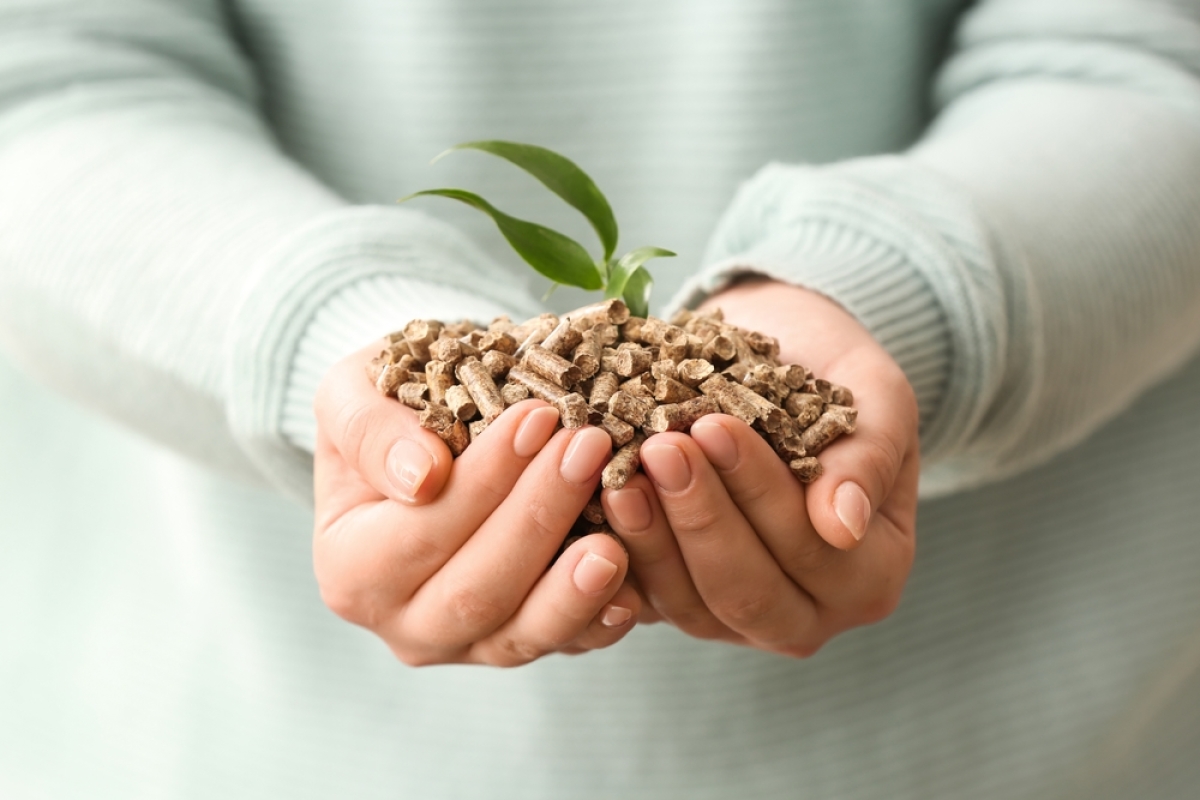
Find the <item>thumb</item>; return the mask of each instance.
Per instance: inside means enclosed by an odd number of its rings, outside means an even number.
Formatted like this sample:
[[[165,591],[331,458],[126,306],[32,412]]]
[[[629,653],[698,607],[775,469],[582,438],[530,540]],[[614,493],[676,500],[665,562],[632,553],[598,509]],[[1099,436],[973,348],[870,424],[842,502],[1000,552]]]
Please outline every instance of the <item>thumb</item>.
[[[897,489],[903,470],[905,476],[915,476],[914,469],[905,470],[907,463],[915,462],[917,443],[917,416],[915,400],[906,380],[903,386],[887,392],[877,384],[873,393],[869,388],[860,395],[854,432],[837,440],[819,455],[824,473],[806,489],[806,505],[811,520],[819,535],[832,546],[844,550],[856,548],[872,528],[872,520]],[[913,505],[912,512],[898,515],[902,519],[915,519],[915,485],[903,493],[904,505]]]
[[[379,348],[373,345],[346,358],[331,368],[319,386],[314,403],[318,427],[347,463],[381,496],[411,505],[422,505],[435,499],[445,484],[450,472],[452,457],[449,448],[436,434],[419,425],[417,412],[378,392],[365,375],[366,364]]]

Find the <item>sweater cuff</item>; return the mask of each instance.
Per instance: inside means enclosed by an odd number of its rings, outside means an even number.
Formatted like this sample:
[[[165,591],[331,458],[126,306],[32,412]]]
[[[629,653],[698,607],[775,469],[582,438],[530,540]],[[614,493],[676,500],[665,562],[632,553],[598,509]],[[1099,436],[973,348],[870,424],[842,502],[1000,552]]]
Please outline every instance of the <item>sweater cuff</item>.
[[[257,266],[253,286],[241,302],[227,356],[230,424],[242,448],[274,485],[293,497],[311,502],[312,462],[304,445],[312,441],[310,417],[311,398],[325,367],[415,316],[427,317],[455,306],[454,318],[476,314],[488,317],[501,313],[536,315],[536,306],[515,281],[504,281],[505,273],[455,229],[416,211],[357,205],[325,214],[287,237]],[[458,305],[464,295],[489,298],[490,302]]]
[[[818,223],[804,230],[796,229],[797,236],[816,240],[830,234],[844,250],[827,251],[811,242],[767,242],[708,267],[676,304],[693,307],[745,276],[760,276],[804,287],[831,298],[862,323],[900,366],[916,393],[923,431],[927,430],[943,400],[950,370],[951,342],[947,324],[931,288],[898,254],[852,232],[823,230]]]
[[[989,265],[970,263],[960,246],[964,240],[980,243],[970,252],[983,258],[985,234],[968,223],[955,222],[956,228],[949,237],[934,209],[943,202],[961,209],[960,198],[941,198],[942,189],[912,178],[909,167],[897,159],[871,159],[824,168],[770,165],[741,189],[714,235],[705,260],[709,265],[683,288],[672,305],[694,306],[745,274],[758,274],[815,290],[834,300],[860,321],[897,362],[911,382],[919,403],[923,454],[941,455],[959,446],[985,411],[999,374],[996,363],[1001,336],[993,319],[979,312],[981,285],[988,285]]]
[[[318,385],[330,368],[344,357],[416,318],[450,321],[464,319],[485,322],[511,310],[490,299],[453,287],[414,278],[376,275],[349,284],[336,293],[316,313],[298,341],[284,396],[280,425],[282,433],[291,444],[309,453],[315,452],[316,428],[313,403]]]

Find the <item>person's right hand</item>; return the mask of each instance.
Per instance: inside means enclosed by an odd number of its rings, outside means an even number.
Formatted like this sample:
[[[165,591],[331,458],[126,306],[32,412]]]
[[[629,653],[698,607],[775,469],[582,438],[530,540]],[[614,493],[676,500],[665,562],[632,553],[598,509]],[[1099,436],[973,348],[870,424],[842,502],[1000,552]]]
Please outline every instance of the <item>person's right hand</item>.
[[[528,400],[510,407],[455,460],[437,435],[419,426],[416,412],[378,393],[364,376],[366,363],[379,349],[378,343],[341,361],[324,378],[314,402],[319,431],[314,459],[316,504],[314,567],[323,600],[338,616],[375,632],[405,664],[470,663],[515,667],[554,652],[574,653],[610,646],[631,630],[642,607],[637,593],[625,579],[629,560],[619,543],[609,536],[595,533],[576,542],[547,570],[548,565],[594,491],[612,448],[607,433],[592,427],[555,432],[559,414],[542,401]]]

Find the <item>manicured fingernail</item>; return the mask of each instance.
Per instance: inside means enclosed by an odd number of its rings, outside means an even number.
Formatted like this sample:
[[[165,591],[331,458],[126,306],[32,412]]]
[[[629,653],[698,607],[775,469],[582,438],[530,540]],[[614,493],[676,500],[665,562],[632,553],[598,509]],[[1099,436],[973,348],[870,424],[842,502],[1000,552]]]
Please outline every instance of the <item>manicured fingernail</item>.
[[[651,478],[660,488],[670,492],[678,492],[686,488],[691,483],[691,471],[687,459],[677,446],[666,444],[656,444],[643,447],[641,451],[642,464]]]
[[[595,594],[604,589],[611,581],[619,569],[616,564],[592,552],[587,552],[577,565],[573,574],[573,580],[578,589],[585,594]]]
[[[652,521],[652,514],[648,500],[641,489],[633,487],[616,490],[610,490],[607,496],[607,500],[612,520],[618,527],[625,531],[634,532],[642,531],[649,527]]]
[[[864,490],[854,482],[846,481],[841,484],[835,492],[833,502],[836,515],[847,528],[856,540],[861,540],[866,532],[871,513],[870,502]]]
[[[602,429],[591,427],[587,427],[576,430],[560,464],[560,474],[568,483],[583,484],[592,479],[611,454],[611,439]]]
[[[631,619],[632,615],[632,611],[626,608],[613,605],[609,605],[605,611],[601,619],[602,624],[608,627],[617,627],[623,625]]]
[[[434,459],[423,447],[408,439],[401,439],[395,443],[389,452],[387,462],[387,472],[394,488],[405,501],[415,502],[417,493],[434,465]]]
[[[529,458],[538,453],[545,445],[553,433],[559,420],[559,414],[553,407],[545,406],[536,409],[528,413],[518,428],[513,441],[513,448],[516,455],[522,458]]]
[[[738,460],[738,451],[736,443],[732,435],[726,427],[718,422],[701,420],[692,426],[690,433],[713,465],[722,470],[730,470],[737,466]]]

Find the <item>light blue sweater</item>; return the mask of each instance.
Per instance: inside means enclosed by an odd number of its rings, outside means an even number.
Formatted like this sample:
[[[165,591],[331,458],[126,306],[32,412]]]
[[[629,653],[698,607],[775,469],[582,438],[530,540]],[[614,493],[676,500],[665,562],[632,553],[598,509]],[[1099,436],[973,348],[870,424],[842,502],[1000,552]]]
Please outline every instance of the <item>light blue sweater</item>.
[[[1200,360],[1200,6],[1163,0],[982,0],[818,0],[660,2],[282,0],[0,0],[0,344],[11,361],[0,377],[0,797],[813,797],[868,798],[1185,797],[1200,783],[1200,485]],[[903,606],[888,622],[844,635],[807,663],[690,640],[662,626],[640,629],[611,651],[504,672],[459,667],[411,671],[320,606],[308,565],[309,512],[288,498],[310,493],[313,389],[329,363],[409,318],[534,314],[544,282],[522,276],[486,223],[444,205],[396,209],[393,198],[430,185],[465,185],[522,214],[574,231],[580,225],[512,170],[469,153],[426,166],[446,145],[476,137],[538,141],[578,160],[614,200],[626,244],[659,243],[682,254],[656,270],[660,299],[691,304],[743,270],[764,273],[826,292],[859,317],[903,366],[919,395],[924,461],[918,559]],[[96,411],[159,442],[153,445],[96,417]],[[554,299],[561,310],[582,300],[567,290]]]

